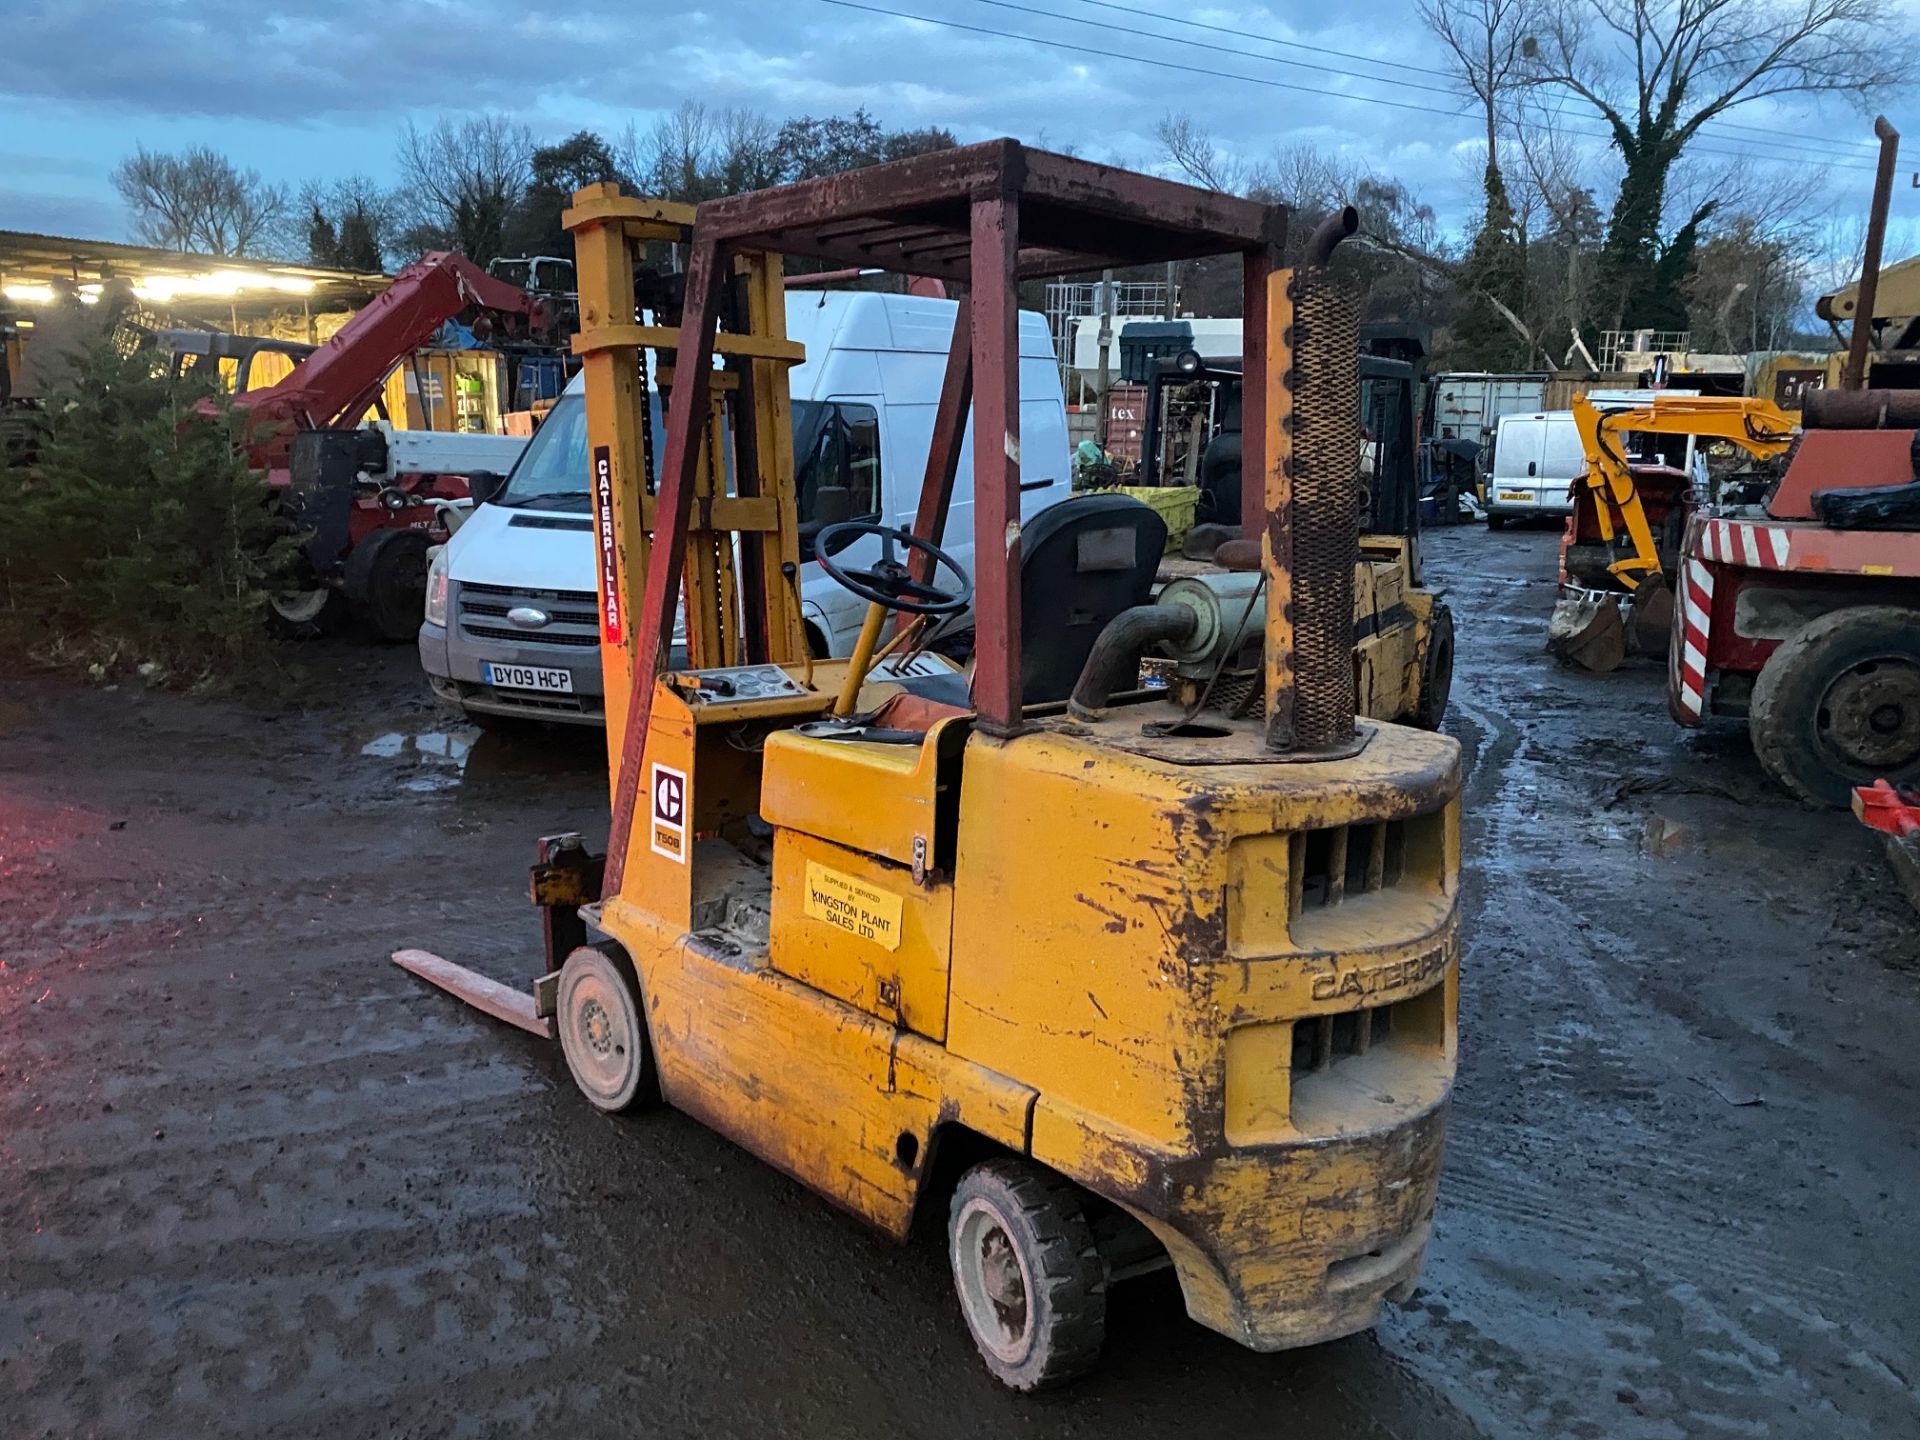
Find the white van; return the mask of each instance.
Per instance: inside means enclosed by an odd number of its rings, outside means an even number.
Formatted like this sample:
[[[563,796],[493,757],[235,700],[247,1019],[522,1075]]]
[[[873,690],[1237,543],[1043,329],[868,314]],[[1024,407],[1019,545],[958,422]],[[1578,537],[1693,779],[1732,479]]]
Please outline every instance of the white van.
[[[1572,414],[1568,411],[1505,414],[1499,417],[1495,434],[1491,474],[1486,485],[1484,508],[1490,528],[1500,528],[1510,519],[1563,516],[1572,513],[1571,486],[1585,471],[1584,453]]]
[[[419,649],[432,689],[479,721],[504,717],[604,723],[583,386],[577,377],[540,427],[495,500],[475,508],[432,564]],[[822,487],[844,487],[853,493],[852,517],[910,528],[915,519],[957,304],[950,300],[860,292],[796,290],[787,294],[788,335],[806,345],[807,361],[790,371],[798,501],[804,546],[814,498]],[[1020,313],[1021,507],[1024,518],[1070,495],[1071,471],[1064,400],[1045,317]],[[851,654],[867,607],[807,560],[802,573],[802,599],[810,643],[820,657]],[[943,545],[971,574],[973,546],[972,439],[969,422]],[[879,557],[879,542],[867,535],[837,558],[857,566]],[[665,445],[655,396],[656,459]]]
[[[1566,516],[1573,511],[1572,486],[1586,471],[1584,451],[1571,410],[1502,415],[1497,422],[1491,473],[1486,484],[1484,507],[1490,528],[1500,528],[1508,519]],[[1695,436],[1635,436],[1628,432],[1628,459],[1635,464],[1663,464],[1691,473],[1697,468]],[[1658,394],[1679,397],[1698,395],[1698,390],[1595,390],[1586,396],[1601,411],[1644,406]]]

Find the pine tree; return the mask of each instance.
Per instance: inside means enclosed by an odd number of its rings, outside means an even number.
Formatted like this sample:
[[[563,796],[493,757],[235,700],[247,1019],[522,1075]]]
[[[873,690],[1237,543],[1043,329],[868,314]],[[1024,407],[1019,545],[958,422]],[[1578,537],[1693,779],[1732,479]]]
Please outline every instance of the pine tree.
[[[1531,361],[1528,343],[1498,307],[1503,305],[1516,316],[1524,316],[1526,308],[1526,258],[1502,174],[1497,165],[1489,163],[1484,176],[1486,206],[1482,225],[1475,237],[1460,276],[1466,302],[1453,330],[1459,365],[1498,372],[1524,369]]]
[[[10,520],[0,531],[0,636],[17,652],[112,673],[151,662],[172,678],[185,682],[243,682],[269,660],[266,599],[299,547],[237,443],[237,421],[217,402],[212,416],[196,407],[213,392],[210,384],[156,373],[150,350],[124,356],[106,337],[81,354],[69,386],[49,399],[37,460],[0,469],[0,499]]]

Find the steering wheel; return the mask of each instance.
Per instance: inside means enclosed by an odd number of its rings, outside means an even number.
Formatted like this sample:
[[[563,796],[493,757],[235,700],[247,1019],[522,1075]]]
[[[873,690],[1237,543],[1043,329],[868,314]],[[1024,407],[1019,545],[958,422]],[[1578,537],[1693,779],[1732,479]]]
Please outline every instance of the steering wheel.
[[[972,599],[972,581],[954,557],[908,530],[864,521],[851,521],[825,526],[815,538],[814,557],[829,576],[855,596],[886,608],[911,614],[935,616],[956,614],[966,609]],[[913,580],[909,567],[894,556],[896,542],[907,551],[924,553],[951,573],[958,583],[956,588],[942,589]],[[866,568],[843,568],[832,557],[831,551],[862,535],[877,535],[882,543],[882,558]]]

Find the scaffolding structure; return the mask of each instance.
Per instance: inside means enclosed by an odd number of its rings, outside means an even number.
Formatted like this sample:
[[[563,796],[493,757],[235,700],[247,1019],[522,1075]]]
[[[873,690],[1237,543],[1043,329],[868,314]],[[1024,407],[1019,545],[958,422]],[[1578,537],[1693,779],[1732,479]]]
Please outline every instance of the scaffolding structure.
[[[1046,289],[1046,315],[1063,381],[1073,365],[1074,320],[1103,314],[1103,290],[1112,289],[1112,314],[1117,324],[1127,319],[1160,318],[1177,313],[1178,294],[1164,281],[1136,282],[1062,281],[1049,283]]]
[[[1653,355],[1663,353],[1684,356],[1691,348],[1691,331],[1632,330],[1607,330],[1600,333],[1598,369],[1601,373],[1615,373],[1622,369],[1622,357],[1628,355]]]

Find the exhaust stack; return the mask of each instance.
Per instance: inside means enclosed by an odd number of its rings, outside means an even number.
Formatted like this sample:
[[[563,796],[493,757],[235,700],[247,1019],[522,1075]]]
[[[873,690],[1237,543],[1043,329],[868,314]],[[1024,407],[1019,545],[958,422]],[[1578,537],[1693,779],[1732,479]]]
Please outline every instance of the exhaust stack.
[[[1279,751],[1319,751],[1346,747],[1355,737],[1356,694],[1353,667],[1354,568],[1357,561],[1362,435],[1359,372],[1359,304],[1357,295],[1327,268],[1334,247],[1357,228],[1358,217],[1350,206],[1321,225],[1309,243],[1308,264],[1274,281],[1286,285],[1291,312],[1291,416],[1281,435],[1292,513],[1282,527],[1290,538],[1290,556],[1267,549],[1269,597],[1291,595],[1290,617],[1285,604],[1270,608],[1266,655],[1268,695],[1275,696],[1291,685],[1292,705],[1268,705],[1268,746]],[[1290,618],[1291,654],[1285,642]]]

